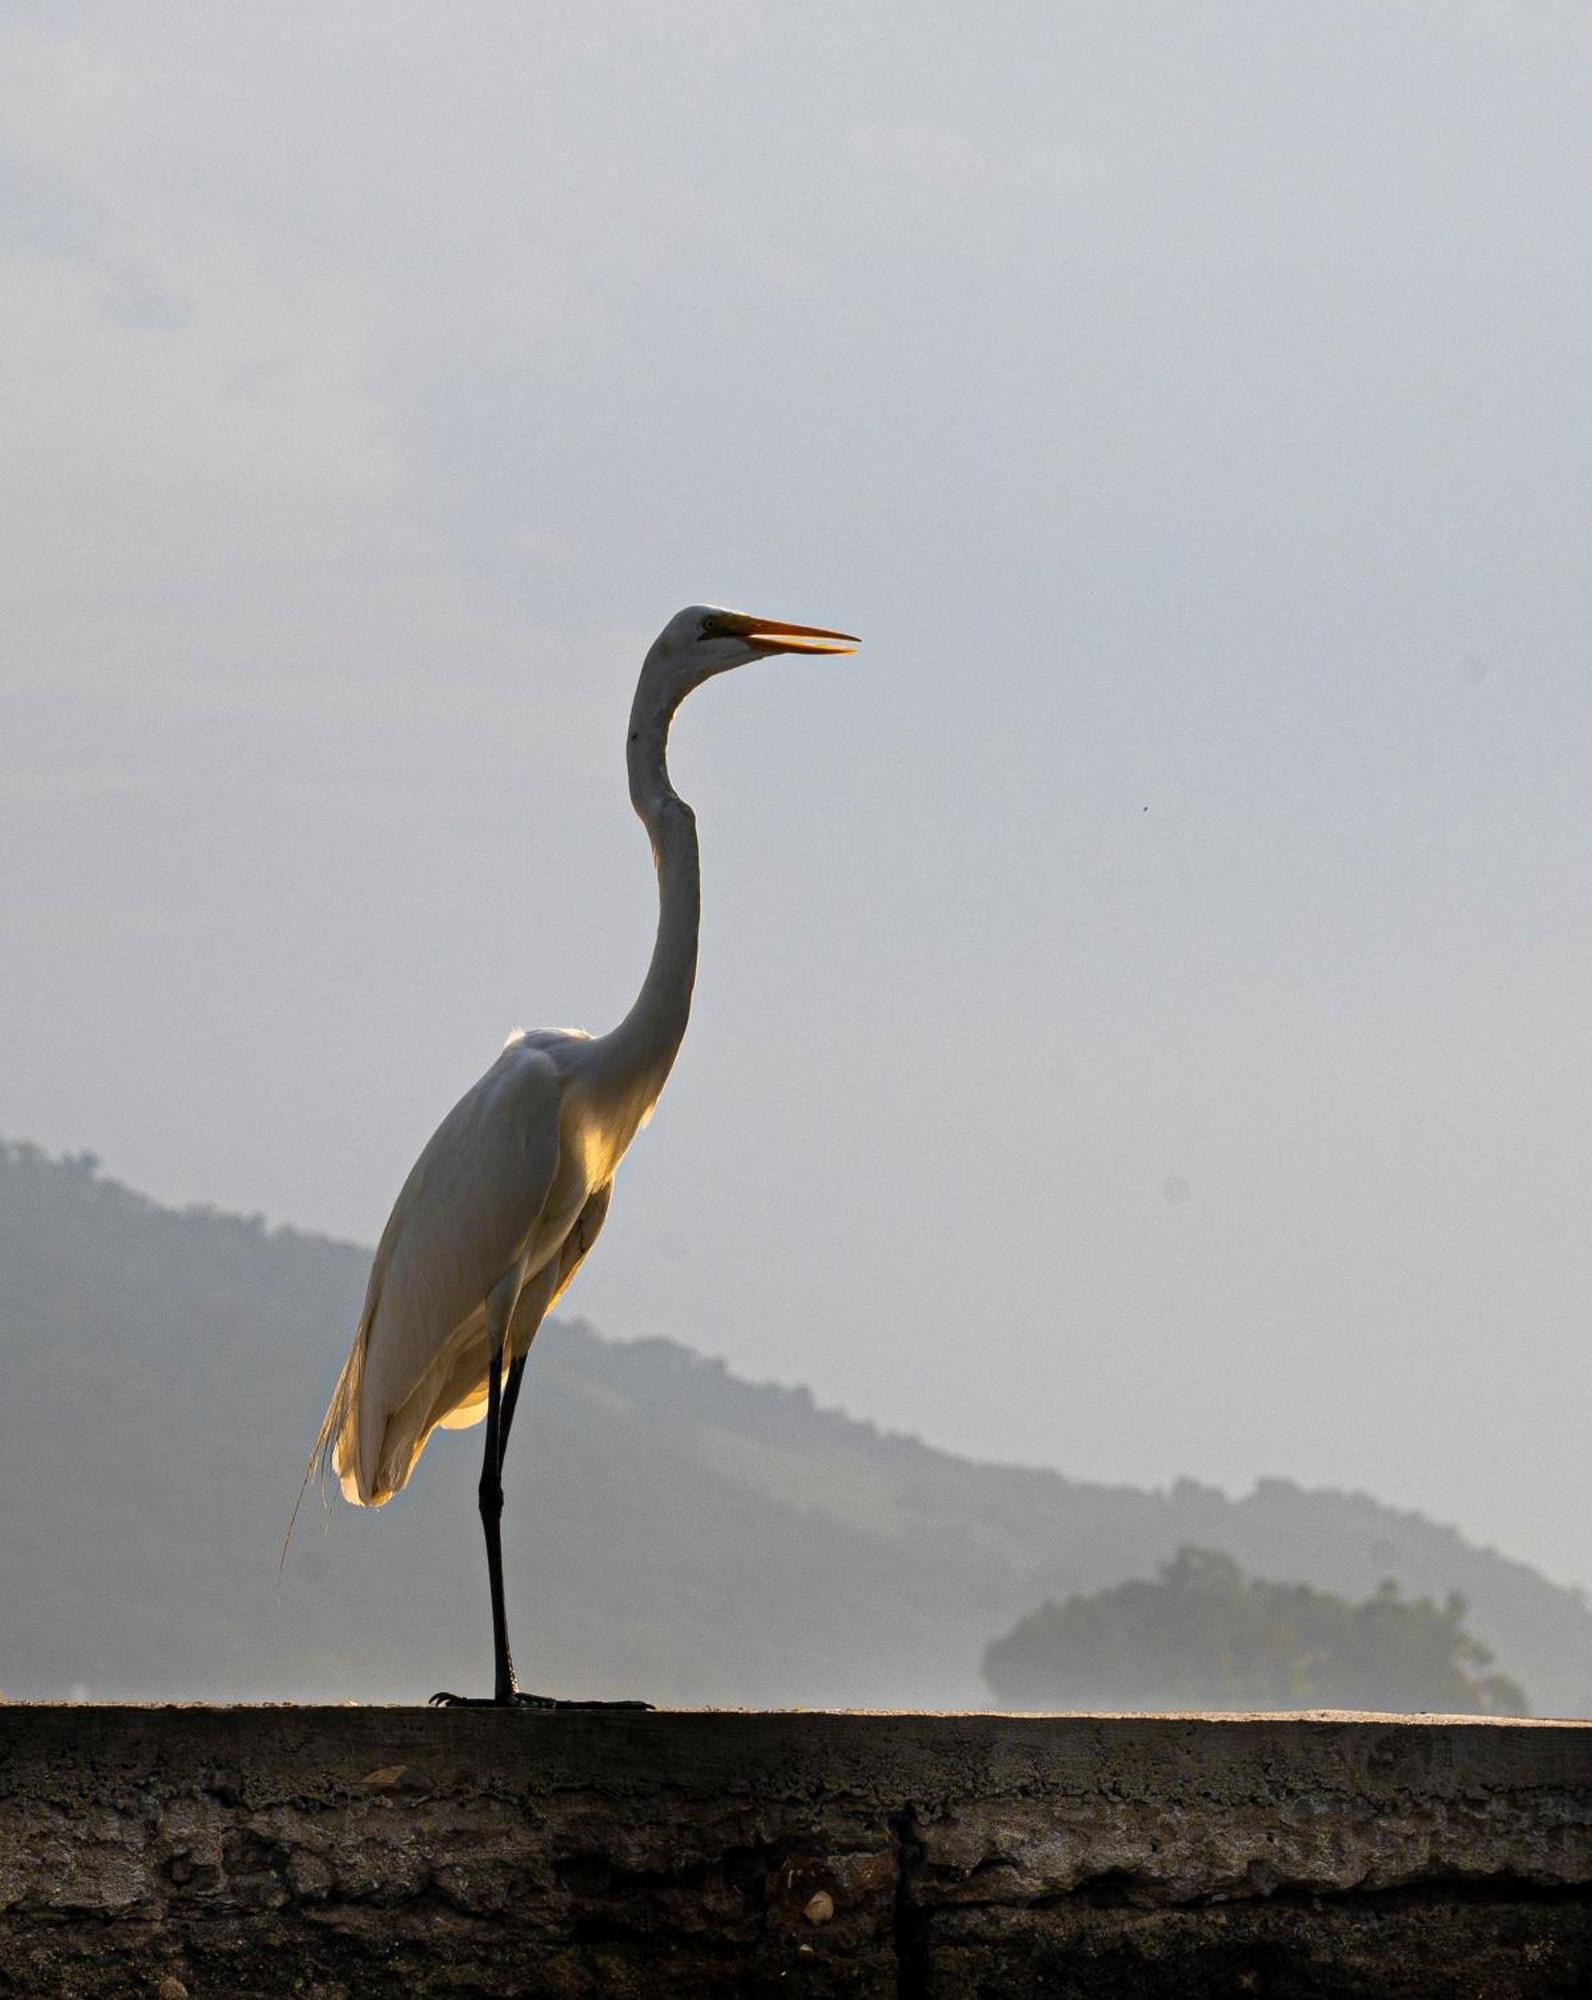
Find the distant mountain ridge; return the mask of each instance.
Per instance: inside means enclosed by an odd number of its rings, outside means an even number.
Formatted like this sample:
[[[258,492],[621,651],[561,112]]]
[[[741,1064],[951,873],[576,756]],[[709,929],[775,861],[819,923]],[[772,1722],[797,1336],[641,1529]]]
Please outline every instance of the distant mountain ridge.
[[[1548,1714],[1592,1708],[1592,1615],[1582,1595],[1424,1518],[1352,1493],[1314,1492],[1271,1478],[1239,1500],[1186,1480],[1157,1493],[965,1460],[817,1406],[808,1391],[756,1384],[665,1340],[607,1341],[580,1324],[552,1324],[537,1343],[509,1462],[505,1552],[517,1657],[528,1684],[553,1690],[723,1704],[987,1706],[978,1671],[983,1646],[1042,1600],[1150,1574],[1185,1542],[1226,1550],[1248,1571],[1360,1597],[1391,1575],[1410,1593],[1466,1595],[1470,1626]],[[13,1695],[410,1699],[484,1679],[487,1615],[474,1495],[479,1432],[435,1439],[412,1489],[376,1516],[307,1500],[279,1594],[275,1565],[286,1518],[363,1289],[368,1252],[259,1221],[159,1206],[100,1174],[95,1164],[0,1142],[0,1691]]]

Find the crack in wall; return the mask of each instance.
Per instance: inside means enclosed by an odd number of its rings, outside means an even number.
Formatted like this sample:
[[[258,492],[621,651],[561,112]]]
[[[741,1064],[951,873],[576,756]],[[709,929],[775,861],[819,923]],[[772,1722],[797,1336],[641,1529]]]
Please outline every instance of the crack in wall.
[[[889,1819],[896,1859],[896,1880],[892,1918],[892,1934],[896,1960],[897,2000],[927,2000],[931,1967],[928,1915],[915,1900],[914,1883],[925,1856],[924,1843],[919,1839],[917,1809],[911,1802]]]

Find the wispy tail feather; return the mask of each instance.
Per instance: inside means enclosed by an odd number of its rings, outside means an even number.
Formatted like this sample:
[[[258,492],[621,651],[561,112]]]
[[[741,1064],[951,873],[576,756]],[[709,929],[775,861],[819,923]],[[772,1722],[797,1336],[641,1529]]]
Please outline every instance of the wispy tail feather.
[[[360,1494],[357,1475],[357,1435],[353,1454],[344,1451],[344,1440],[350,1436],[350,1417],[357,1417],[370,1318],[363,1317],[337,1382],[316,1439],[288,1523],[279,1558],[279,1583],[302,1502],[312,1478],[318,1477],[324,1502],[328,1469],[337,1478],[344,1497],[356,1504],[381,1504]]]

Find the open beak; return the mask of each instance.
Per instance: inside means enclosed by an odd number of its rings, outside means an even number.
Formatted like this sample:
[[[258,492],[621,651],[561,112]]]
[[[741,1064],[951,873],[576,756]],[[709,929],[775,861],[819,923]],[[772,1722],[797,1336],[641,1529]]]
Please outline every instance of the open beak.
[[[733,629],[749,644],[766,653],[848,654],[855,651],[861,642],[855,636],[828,629],[757,618],[748,614],[738,614]]]

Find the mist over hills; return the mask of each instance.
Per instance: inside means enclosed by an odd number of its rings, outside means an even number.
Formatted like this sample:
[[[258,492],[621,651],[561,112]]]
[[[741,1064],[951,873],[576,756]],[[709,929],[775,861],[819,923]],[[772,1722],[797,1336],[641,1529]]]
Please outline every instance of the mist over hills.
[[[507,1467],[506,1557],[511,1624],[523,1681],[547,1691],[708,1703],[987,1706],[978,1666],[985,1644],[1042,1600],[1150,1574],[1185,1542],[1228,1551],[1249,1572],[1360,1596],[1390,1575],[1408,1592],[1465,1594],[1471,1627],[1546,1714],[1592,1708],[1592,1615],[1582,1595],[1417,1514],[1269,1478],[1239,1500],[1186,1480],[1163,1492],[1072,1481],[1055,1472],[973,1463],[816,1406],[808,1391],[753,1384],[669,1341],[613,1341],[566,1321],[546,1327],[534,1353]],[[416,1700],[439,1687],[482,1688],[489,1670],[486,1599],[475,1500],[480,1431],[436,1436],[411,1489],[376,1515],[307,1497],[279,1589],[277,1555],[307,1454],[362,1296],[368,1252],[253,1219],[162,1208],[103,1176],[91,1160],[52,1160],[28,1146],[0,1144],[0,1688],[9,1696]]]

